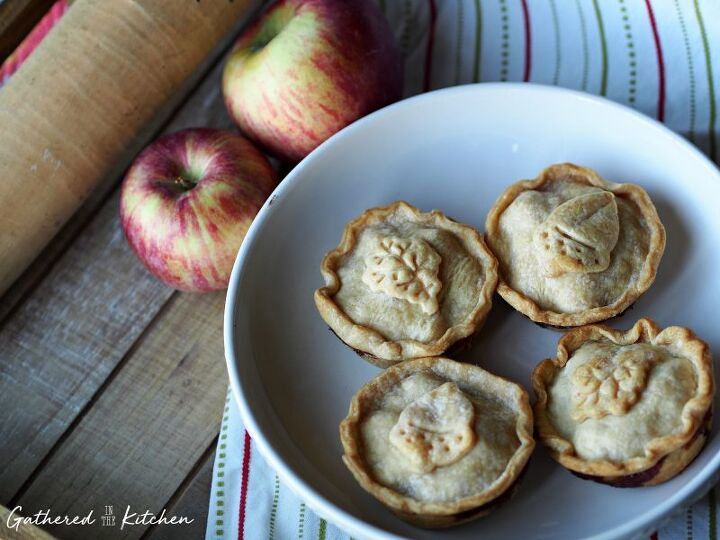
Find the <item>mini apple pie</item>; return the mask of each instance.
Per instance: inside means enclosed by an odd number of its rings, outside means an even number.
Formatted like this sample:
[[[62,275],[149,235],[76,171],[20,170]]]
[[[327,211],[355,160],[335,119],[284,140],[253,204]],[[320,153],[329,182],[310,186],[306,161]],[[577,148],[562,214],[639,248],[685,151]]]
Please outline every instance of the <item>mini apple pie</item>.
[[[535,407],[536,427],[539,439],[546,445],[554,459],[578,476],[619,487],[658,485],[678,474],[698,455],[704,445],[710,428],[714,387],[711,355],[707,345],[686,328],[669,327],[661,331],[652,320],[641,319],[627,333],[602,326],[586,326],[569,331],[558,343],[557,358],[545,360],[537,366],[532,375],[533,386],[538,397]]]
[[[452,345],[478,331],[491,307],[491,299],[497,283],[497,263],[478,232],[469,226],[456,223],[437,211],[424,213],[404,202],[397,202],[388,207],[369,209],[346,226],[340,245],[325,256],[320,269],[327,285],[315,292],[315,301],[321,316],[339,338],[371,362],[383,368],[406,359],[441,355]]]
[[[445,527],[465,522],[485,514],[512,494],[534,448],[532,412],[527,393],[521,386],[491,374],[479,367],[443,358],[424,358],[403,363],[388,369],[364,386],[353,398],[347,418],[340,424],[340,435],[344,451],[343,460],[361,486],[401,518],[424,527]]]
[[[590,169],[570,164],[559,164],[545,169],[537,179],[518,182],[507,189],[493,206],[486,220],[487,242],[500,263],[498,293],[512,306],[535,322],[560,327],[576,326],[605,320],[623,312],[653,283],[665,245],[665,231],[654,206],[646,192],[635,184],[617,184],[606,182]]]

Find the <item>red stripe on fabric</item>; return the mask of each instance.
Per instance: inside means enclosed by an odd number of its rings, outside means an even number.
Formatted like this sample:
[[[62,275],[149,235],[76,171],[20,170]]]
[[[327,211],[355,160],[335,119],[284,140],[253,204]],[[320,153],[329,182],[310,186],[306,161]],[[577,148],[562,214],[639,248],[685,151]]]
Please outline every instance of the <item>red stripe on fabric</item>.
[[[245,431],[244,441],[242,473],[239,512],[238,540],[244,540],[244,532],[248,490],[249,476],[249,470],[251,455],[251,441],[249,433]]]
[[[23,63],[65,13],[67,9],[67,0],[57,0],[56,2],[18,46],[14,52],[0,66],[0,82],[15,73]]]
[[[58,19],[67,11],[68,5],[66,0],[58,0],[51,9],[52,13],[56,20]]]
[[[662,122],[664,120],[665,98],[665,73],[663,53],[653,9],[650,0],[645,0],[646,5],[651,26],[656,49],[658,68],[658,92],[657,115],[657,119]]]
[[[655,532],[651,534],[650,539],[651,540],[658,540],[658,534],[659,533]]]
[[[531,31],[529,11],[528,7],[527,0],[522,0],[522,5],[524,21],[525,41],[525,62],[523,80],[525,83],[530,81],[532,52],[531,47]]]
[[[436,6],[434,0],[429,0],[430,19],[429,22],[428,37],[425,60],[423,84],[423,91],[426,92],[430,90],[431,83],[432,61],[436,20],[437,16]]]

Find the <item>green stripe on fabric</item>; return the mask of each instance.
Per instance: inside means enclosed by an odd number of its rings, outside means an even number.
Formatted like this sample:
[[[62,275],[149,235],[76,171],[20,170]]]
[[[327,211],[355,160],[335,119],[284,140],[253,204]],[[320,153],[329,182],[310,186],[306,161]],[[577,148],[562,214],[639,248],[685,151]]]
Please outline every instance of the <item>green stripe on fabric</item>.
[[[502,27],[501,25],[502,32],[501,49],[501,60],[500,81],[508,81],[509,63],[509,17],[508,13],[507,0],[499,0],[501,15]]]
[[[216,498],[216,504],[218,508],[215,515],[216,530],[215,533],[218,538],[222,538],[225,536],[224,527],[224,511],[219,507],[224,507],[225,503],[224,479],[223,481],[224,473],[221,469],[225,468],[226,448],[225,437],[222,437],[219,446],[220,451],[218,455],[217,471],[215,476]],[[227,422],[229,411],[231,394],[229,387],[226,396],[221,431],[227,430]]]
[[[717,540],[717,527],[716,504],[716,498],[715,489],[713,488],[709,491],[708,498],[709,524],[708,535],[710,540]]]
[[[580,0],[576,0],[576,4],[579,14],[581,30],[583,55],[583,65],[581,89],[586,91],[587,87],[589,64],[589,49],[586,18]]]
[[[385,0],[379,0],[379,6],[383,14],[386,14],[386,4]]]
[[[325,540],[326,536],[326,534],[327,524],[325,520],[321,518],[319,523],[318,540]]]
[[[465,3],[462,1],[457,3],[458,11],[456,34],[455,66],[455,83],[456,85],[460,84],[461,80],[462,53],[463,45],[464,11],[463,7]]]
[[[474,59],[473,82],[480,82],[481,53],[482,23],[482,8],[480,0],[475,0],[474,2],[476,18],[474,53],[475,57]]]
[[[675,6],[681,29],[683,37],[688,65],[689,85],[690,98],[689,125],[688,138],[694,142],[695,134],[696,102],[695,77],[693,58],[686,23],[678,0],[674,0]]]
[[[711,56],[708,39],[702,14],[700,8],[698,0],[694,0],[694,7],[701,33],[705,58],[708,83],[709,97],[709,126],[708,130],[709,146],[709,154],[712,160],[716,161],[716,144],[715,133],[716,111],[715,95]]]
[[[625,0],[618,0],[620,8],[623,25],[623,29],[625,33],[626,45],[627,50],[629,71],[628,76],[628,93],[627,100],[630,105],[634,105],[636,101],[637,66],[636,55],[631,26],[625,3]]]
[[[608,63],[607,44],[602,14],[597,0],[593,0],[593,4],[598,26],[601,43],[602,63],[600,95],[605,97],[607,93]]]
[[[298,521],[298,538],[301,539],[304,537],[305,515],[305,504],[301,503],[300,505]]]
[[[555,68],[553,78],[553,85],[558,85],[560,76],[561,58],[561,37],[558,12],[556,2],[555,0],[550,0],[550,4],[552,13],[552,19],[555,36]]]
[[[274,490],[271,510],[268,530],[269,528],[268,538],[271,540],[274,538],[275,527],[278,508],[280,489],[280,483],[279,478],[276,473],[275,477]]]

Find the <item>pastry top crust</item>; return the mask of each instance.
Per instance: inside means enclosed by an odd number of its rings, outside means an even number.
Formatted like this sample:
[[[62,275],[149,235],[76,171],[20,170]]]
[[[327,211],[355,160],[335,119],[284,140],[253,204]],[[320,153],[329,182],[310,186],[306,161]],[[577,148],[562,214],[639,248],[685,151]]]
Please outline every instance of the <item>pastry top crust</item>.
[[[640,319],[631,329],[625,332],[600,325],[586,326],[571,330],[560,339],[556,358],[543,360],[532,373],[532,383],[538,398],[534,408],[538,435],[556,459],[565,467],[584,474],[607,477],[628,475],[648,469],[665,456],[691,442],[702,425],[713,400],[714,381],[710,348],[686,327],[669,327],[662,330],[650,319]]]
[[[639,185],[609,183],[590,169],[567,163],[550,166],[541,173],[537,179],[518,182],[507,188],[492,208],[486,220],[486,236],[489,246],[498,258],[500,271],[498,293],[511,305],[534,321],[560,327],[578,326],[608,319],[627,309],[653,283],[665,246],[665,231],[654,206],[646,192]]]
[[[386,365],[411,358],[440,355],[455,342],[474,333],[489,311],[497,282],[497,262],[478,232],[472,227],[454,222],[438,211],[424,213],[401,200],[386,207],[369,209],[346,226],[340,245],[324,257],[321,268],[326,285],[315,292],[315,302],[322,317],[337,335],[350,346],[385,361]]]
[[[447,516],[478,508],[498,497],[512,485],[524,468],[534,448],[532,412],[527,392],[518,385],[489,373],[478,367],[443,358],[423,358],[402,363],[388,369],[362,387],[352,400],[348,416],[339,426],[344,452],[343,459],[361,486],[389,507],[399,512],[424,515]]]

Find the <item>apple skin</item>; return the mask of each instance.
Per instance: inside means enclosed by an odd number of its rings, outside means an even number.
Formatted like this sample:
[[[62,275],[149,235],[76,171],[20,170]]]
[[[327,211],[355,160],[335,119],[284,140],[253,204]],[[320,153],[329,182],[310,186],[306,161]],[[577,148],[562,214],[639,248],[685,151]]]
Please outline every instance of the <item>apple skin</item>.
[[[122,185],[120,203],[121,224],[129,244],[146,267],[158,278],[170,286],[184,291],[203,292],[226,288],[236,255],[253,219],[277,183],[277,177],[267,158],[249,141],[240,135],[214,129],[194,128],[160,137],[139,154],[128,171]]]
[[[244,133],[271,153],[289,162],[297,162],[330,136],[355,120],[400,98],[402,93],[402,58],[390,26],[374,0],[280,0],[263,13],[258,21],[240,37],[224,68],[222,89],[229,114]]]

